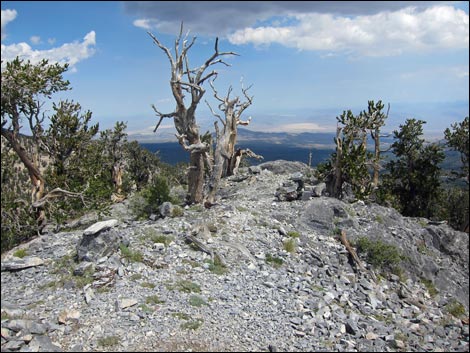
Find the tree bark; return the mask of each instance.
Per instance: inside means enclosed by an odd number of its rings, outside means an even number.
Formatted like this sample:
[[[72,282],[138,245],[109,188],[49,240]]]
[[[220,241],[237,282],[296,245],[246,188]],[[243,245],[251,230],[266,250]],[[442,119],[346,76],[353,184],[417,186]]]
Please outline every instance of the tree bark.
[[[372,187],[375,188],[377,187],[379,183],[380,155],[380,132],[379,128],[376,128],[374,133],[373,135],[375,146],[374,153],[373,170],[373,174]]]
[[[208,67],[219,63],[230,66],[219,57],[238,54],[231,52],[219,52],[218,45],[218,37],[215,42],[214,52],[201,66],[194,68],[189,67],[188,51],[195,42],[195,36],[189,43],[186,37],[182,37],[183,26],[181,25],[180,32],[175,41],[174,48],[174,57],[169,48],[163,46],[157,38],[152,34],[148,32],[156,45],[166,54],[171,65],[171,73],[170,86],[177,106],[173,112],[164,114],[158,111],[153,104],[152,107],[159,118],[160,118],[154,130],[156,131],[164,118],[172,118],[178,133],[177,137],[182,147],[190,153],[190,165],[188,175],[188,188],[187,203],[200,203],[204,201],[204,162],[209,146],[201,142],[199,132],[199,128],[196,122],[195,115],[196,109],[205,92],[202,86],[205,81],[218,74],[215,70],[205,74],[205,72]],[[190,102],[188,108],[185,104],[185,91],[190,95]]]
[[[238,125],[248,125],[251,119],[250,117],[247,121],[242,121],[240,118],[245,109],[251,105],[253,97],[247,95],[247,89],[241,89],[247,101],[241,102],[239,96],[230,100],[230,95],[232,88],[230,87],[227,94],[224,98],[219,97],[212,80],[210,83],[214,93],[214,97],[220,102],[219,108],[224,114],[224,119],[212,109],[212,107],[207,103],[212,113],[222,122],[223,130],[220,131],[216,120],[214,124],[216,132],[216,148],[214,152],[214,166],[207,187],[207,193],[206,202],[211,205],[215,200],[215,195],[218,189],[221,178],[232,175],[236,172],[240,163],[243,154],[243,150],[239,150],[235,151],[235,146],[237,141]]]
[[[40,200],[44,195],[45,185],[45,181],[42,175],[39,170],[38,166],[34,163],[33,159],[27,153],[25,149],[18,141],[14,133],[2,128],[2,134],[7,140],[26,168],[31,181],[31,204],[33,204]],[[38,206],[40,207],[35,207],[35,215],[40,232],[45,225],[45,212],[42,206]]]
[[[188,190],[188,203],[202,203],[204,198],[203,190],[204,180],[204,158],[203,153],[194,151],[190,153],[190,164],[188,176],[188,183],[189,181]]]
[[[334,169],[334,185],[333,189],[334,197],[338,198],[341,196],[342,190],[343,179],[342,172],[342,141],[340,137],[341,132],[341,128],[337,127],[336,144],[336,157]]]

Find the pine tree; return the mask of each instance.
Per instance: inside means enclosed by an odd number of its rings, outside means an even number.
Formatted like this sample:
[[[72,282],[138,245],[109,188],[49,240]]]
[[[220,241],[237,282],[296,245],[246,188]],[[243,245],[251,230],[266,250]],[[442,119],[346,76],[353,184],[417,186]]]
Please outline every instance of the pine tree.
[[[436,144],[426,144],[422,137],[424,120],[408,119],[404,125],[400,125],[400,131],[394,131],[395,142],[391,146],[396,159],[391,161],[385,166],[388,173],[384,177],[384,183],[383,187],[387,193],[395,198],[396,204],[402,214],[406,216],[412,216],[432,218],[435,213],[435,206],[438,200],[441,189],[441,184],[440,179],[441,169],[439,165],[444,159],[444,155],[442,147]]]

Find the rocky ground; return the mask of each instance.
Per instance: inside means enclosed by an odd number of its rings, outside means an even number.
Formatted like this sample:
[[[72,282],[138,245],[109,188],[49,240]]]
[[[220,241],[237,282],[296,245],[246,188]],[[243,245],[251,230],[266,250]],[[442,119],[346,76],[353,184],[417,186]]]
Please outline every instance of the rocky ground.
[[[391,209],[359,202],[347,203],[326,197],[298,196],[305,200],[279,201],[279,186],[289,189],[293,173],[301,172],[308,179],[303,165],[278,162],[264,165],[225,181],[218,204],[207,210],[198,206],[186,207],[182,216],[143,221],[135,221],[125,203],[115,207],[104,230],[90,229],[84,236],[86,225],[72,231],[50,232],[2,256],[1,291],[1,351],[315,351],[469,351],[468,301],[468,234],[453,231],[445,225],[434,224],[424,219],[404,218]],[[338,230],[344,230],[352,243],[362,237],[387,243],[401,253],[400,272],[374,269],[367,258],[360,254],[365,270],[351,260],[350,254],[339,240]]]

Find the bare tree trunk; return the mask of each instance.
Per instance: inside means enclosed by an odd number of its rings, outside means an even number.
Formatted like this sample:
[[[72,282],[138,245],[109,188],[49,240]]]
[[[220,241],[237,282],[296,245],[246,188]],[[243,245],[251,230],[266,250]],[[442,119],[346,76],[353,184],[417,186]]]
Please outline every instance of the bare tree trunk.
[[[216,148],[214,154],[214,165],[207,188],[207,194],[206,203],[211,204],[214,202],[219,183],[221,178],[232,175],[236,172],[240,163],[244,150],[239,150],[235,151],[235,146],[237,141],[238,125],[248,125],[251,119],[250,117],[246,122],[240,119],[242,112],[251,105],[253,97],[247,96],[247,91],[250,87],[241,90],[247,100],[241,103],[238,96],[230,100],[230,95],[232,88],[230,87],[227,94],[224,98],[219,97],[212,80],[210,84],[214,92],[214,97],[221,102],[218,107],[224,114],[224,120],[219,114],[215,113],[211,106],[206,102],[214,115],[222,122],[223,126],[222,132],[218,129],[217,120],[214,124],[216,132]]]
[[[188,203],[199,203],[203,202],[204,198],[203,188],[204,184],[204,161],[208,160],[207,153],[210,147],[206,144],[201,142],[199,132],[195,117],[196,108],[205,92],[202,86],[205,81],[218,74],[215,70],[207,74],[203,74],[208,67],[219,63],[230,66],[219,57],[238,54],[231,52],[219,52],[218,45],[218,37],[215,42],[214,52],[201,66],[194,68],[189,66],[188,52],[196,40],[195,36],[190,42],[182,35],[183,27],[181,24],[180,32],[175,41],[174,50],[174,56],[168,47],[163,46],[157,38],[149,32],[148,33],[159,48],[163,50],[171,64],[171,73],[170,86],[177,106],[173,112],[165,114],[158,111],[153,104],[152,107],[159,118],[160,118],[154,130],[156,131],[164,118],[172,118],[178,133],[177,137],[182,147],[190,153],[190,164],[188,176]],[[185,104],[185,99],[186,92],[190,97],[190,103],[188,107]]]
[[[190,152],[190,164],[188,176],[188,180],[189,184],[188,189],[188,203],[201,203],[204,198],[203,190],[204,180],[204,158],[203,153],[199,152]]]
[[[373,136],[375,144],[374,156],[373,167],[373,174],[372,187],[375,188],[377,187],[379,182],[380,156],[380,130],[377,128],[374,133]]]
[[[111,197],[112,201],[115,202],[122,202],[125,198],[122,191],[122,185],[123,167],[120,163],[113,165],[112,177],[114,186],[114,190],[115,190]]]
[[[237,149],[234,154],[232,158],[230,160],[230,166],[232,173],[233,174],[226,174],[229,175],[236,175],[243,156],[248,156],[246,157],[252,158],[259,159],[257,160],[263,159],[263,156],[259,155],[255,153],[249,149]]]
[[[27,170],[30,178],[32,187],[31,190],[31,204],[33,204],[40,200],[44,196],[45,186],[45,181],[36,164],[33,160],[27,153],[24,147],[20,144],[16,138],[15,134],[5,129],[2,129],[2,134],[7,140],[10,144],[15,152],[18,156]],[[43,207],[36,207],[35,215],[40,232],[45,224],[45,212]]]
[[[336,143],[336,157],[334,171],[334,187],[333,189],[334,197],[340,197],[342,190],[343,179],[342,172],[342,162],[341,164],[342,156],[342,141],[340,137],[341,130],[338,126],[337,130]]]
[[[216,148],[214,152],[214,164],[209,180],[207,184],[206,201],[207,204],[213,204],[215,200],[215,196],[219,186],[220,181],[226,167],[228,158],[226,157],[228,156],[225,150],[223,141],[220,141],[224,138],[220,136],[220,132],[217,125],[217,122],[214,123],[216,130],[216,140],[217,138]]]

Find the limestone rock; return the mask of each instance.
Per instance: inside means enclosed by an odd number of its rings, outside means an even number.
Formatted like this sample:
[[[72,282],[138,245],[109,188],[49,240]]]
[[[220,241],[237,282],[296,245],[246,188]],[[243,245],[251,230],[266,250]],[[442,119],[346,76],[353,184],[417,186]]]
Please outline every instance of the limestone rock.
[[[84,229],[83,235],[87,236],[90,235],[95,235],[103,231],[116,226],[118,224],[118,220],[114,219],[98,222],[89,227],[85,230]]]
[[[10,260],[4,261],[2,261],[1,266],[1,271],[15,271],[25,269],[32,267],[40,266],[44,264],[44,260],[38,257],[30,256],[26,256],[28,257],[20,258],[15,258]]]

